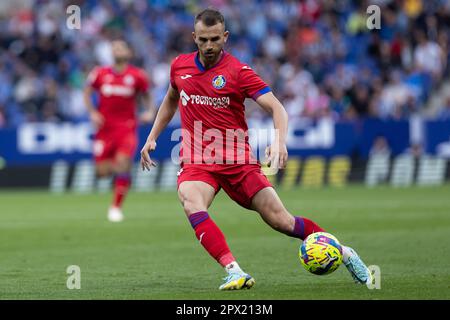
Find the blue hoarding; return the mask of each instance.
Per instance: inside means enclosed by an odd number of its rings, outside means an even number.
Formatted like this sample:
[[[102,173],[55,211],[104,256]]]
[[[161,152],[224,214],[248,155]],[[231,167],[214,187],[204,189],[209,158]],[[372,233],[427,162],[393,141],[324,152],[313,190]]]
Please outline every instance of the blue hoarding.
[[[408,121],[386,121],[371,119],[357,121],[335,123],[326,119],[320,121],[296,120],[290,121],[287,142],[289,154],[304,157],[315,155],[327,157],[338,155],[358,156],[362,158],[367,158],[374,140],[379,136],[385,137],[394,156],[406,151],[410,145],[410,125]],[[11,129],[0,129],[0,157],[9,165],[46,164],[59,160],[74,162],[92,157],[92,145],[93,129],[89,123],[64,123],[60,124],[48,123],[32,123]],[[450,146],[450,121],[430,122],[424,124],[424,136],[427,154],[444,154]],[[158,140],[158,146],[152,157],[158,160],[169,158],[175,152],[174,147],[179,144],[179,135],[173,133],[177,127],[171,126],[164,130]],[[273,126],[272,122],[263,122],[249,121],[250,135],[250,141],[255,151],[257,146],[264,148],[269,143],[270,138],[259,139],[254,136],[264,136]],[[141,126],[138,131],[140,140],[139,148],[143,144],[151,128],[150,126]]]

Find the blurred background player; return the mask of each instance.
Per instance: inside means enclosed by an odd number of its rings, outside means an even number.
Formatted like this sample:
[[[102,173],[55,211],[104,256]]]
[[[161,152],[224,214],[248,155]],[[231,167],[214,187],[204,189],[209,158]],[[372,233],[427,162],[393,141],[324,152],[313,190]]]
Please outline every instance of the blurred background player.
[[[111,46],[114,62],[113,66],[96,67],[90,72],[84,92],[84,98],[91,120],[97,131],[95,135],[93,146],[93,152],[95,160],[96,173],[99,178],[114,176],[114,193],[112,202],[108,212],[108,219],[113,222],[123,221],[122,205],[131,183],[131,177],[130,172],[138,143],[137,130],[138,123],[137,114],[137,97],[142,96],[146,111],[141,114],[140,119],[143,123],[152,121],[155,111],[149,91],[149,82],[144,71],[128,63],[132,55],[128,44],[122,40],[113,40]],[[92,94],[94,90],[99,94],[98,110],[92,103]]]
[[[288,156],[286,141],[288,125],[288,116],[283,106],[273,93],[270,88],[248,65],[244,64],[223,49],[229,35],[225,28],[224,17],[218,10],[205,9],[196,16],[192,35],[199,51],[179,55],[172,63],[170,74],[170,85],[166,96],[157,114],[153,127],[141,152],[141,161],[143,169],[149,169],[156,164],[149,158],[149,152],[155,150],[157,138],[173,117],[179,105],[183,132],[181,159],[181,168],[178,174],[178,196],[197,238],[206,251],[229,273],[219,290],[231,290],[251,288],[256,281],[251,276],[242,270],[233,255],[221,230],[209,216],[208,210],[218,192],[223,188],[229,197],[244,208],[258,212],[263,220],[275,230],[290,236],[303,240],[313,233],[325,231],[313,221],[304,217],[291,215],[262,171],[260,164],[252,159],[248,136],[242,144],[234,143],[234,134],[231,143],[233,151],[229,149],[228,130],[239,130],[248,134],[248,129],[245,117],[244,99],[251,98],[273,118],[273,123],[278,135],[268,150],[269,166],[285,169]],[[343,246],[343,261],[355,282],[365,284],[371,281],[371,272],[352,248]],[[221,137],[214,133],[215,141],[226,142],[214,147],[215,157],[210,150],[212,144],[207,132],[213,130],[220,133]],[[245,155],[239,160],[239,154]],[[197,141],[201,141],[199,148]]]

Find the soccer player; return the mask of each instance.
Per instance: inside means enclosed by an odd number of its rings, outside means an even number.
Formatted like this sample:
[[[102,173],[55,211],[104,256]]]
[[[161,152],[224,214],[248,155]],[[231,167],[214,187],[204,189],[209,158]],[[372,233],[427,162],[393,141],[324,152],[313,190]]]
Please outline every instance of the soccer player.
[[[268,149],[268,162],[273,167],[284,168],[287,160],[286,135],[288,123],[287,115],[283,106],[263,80],[247,65],[242,63],[223,49],[229,35],[225,28],[224,18],[220,12],[208,8],[195,17],[193,39],[199,50],[195,52],[180,55],[172,61],[169,88],[157,114],[153,127],[141,152],[141,165],[144,170],[156,165],[148,154],[156,148],[156,140],[180,107],[182,138],[180,156],[181,168],[178,174],[178,196],[199,242],[214,259],[225,268],[228,275],[219,290],[228,290],[250,288],[256,281],[241,269],[230,249],[222,232],[209,215],[208,210],[217,192],[222,188],[232,199],[245,208],[257,211],[265,222],[274,229],[287,235],[303,240],[312,233],[324,230],[314,222],[304,217],[291,215],[284,206],[273,187],[261,170],[260,164],[253,160],[247,136],[240,146],[233,145],[229,149],[230,141],[234,142],[235,135],[230,138],[229,131],[248,132],[244,111],[244,98],[251,98],[273,117],[274,126],[278,133],[278,138]],[[343,259],[345,264],[356,282],[363,283],[370,281],[371,273],[353,249],[343,246]],[[211,143],[220,146],[211,148]],[[243,153],[245,162],[241,163]]]
[[[146,111],[141,114],[140,118],[141,122],[152,122],[155,112],[149,92],[149,82],[144,71],[130,64],[131,51],[126,42],[122,40],[115,40],[110,43],[114,60],[114,65],[94,68],[89,74],[84,91],[84,101],[90,114],[90,118],[97,131],[94,138],[93,151],[96,168],[96,173],[99,178],[114,176],[114,194],[112,203],[108,211],[108,219],[113,222],[119,222],[123,220],[122,205],[131,183],[131,177],[130,172],[138,143],[137,130],[137,97],[141,95]],[[93,90],[99,93],[98,109],[94,107],[91,99]]]

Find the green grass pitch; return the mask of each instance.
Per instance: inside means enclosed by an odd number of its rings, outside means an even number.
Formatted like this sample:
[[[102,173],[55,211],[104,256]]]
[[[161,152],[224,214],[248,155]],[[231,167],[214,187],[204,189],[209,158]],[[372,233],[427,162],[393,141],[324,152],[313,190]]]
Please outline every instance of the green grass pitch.
[[[106,211],[111,194],[78,195],[74,194],[52,195],[45,192],[31,192],[1,191],[0,196],[0,299],[259,299],[450,299],[450,185],[441,187],[396,189],[389,187],[368,188],[355,186],[338,189],[327,188],[314,190],[298,189],[287,191],[279,190],[280,196],[290,211],[313,219],[342,242],[355,248],[368,265],[378,265],[381,270],[381,290],[370,290],[365,286],[354,284],[344,265],[331,275],[317,276],[307,273],[302,267],[297,256],[299,241],[278,233],[269,228],[255,212],[245,210],[234,203],[221,191],[210,209],[210,214],[222,229],[234,254],[241,266],[256,279],[255,288],[243,291],[221,292],[217,289],[226,273],[199,245],[174,192],[131,193],[124,206],[126,220],[115,225],[106,220]],[[65,270],[71,265],[78,265],[81,269],[81,290],[69,290],[66,286],[68,275]]]

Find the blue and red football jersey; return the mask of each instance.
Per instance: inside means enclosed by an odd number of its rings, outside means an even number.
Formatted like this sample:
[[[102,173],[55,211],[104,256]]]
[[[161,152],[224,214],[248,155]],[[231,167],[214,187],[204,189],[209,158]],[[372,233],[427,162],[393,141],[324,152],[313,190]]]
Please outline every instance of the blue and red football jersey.
[[[183,131],[182,160],[198,163],[200,157],[207,162],[213,158],[218,161],[236,160],[236,156],[244,151],[246,155],[251,156],[250,148],[247,136],[241,146],[237,142],[236,135],[248,133],[248,128],[245,116],[244,99],[249,98],[257,99],[261,95],[270,91],[269,86],[247,65],[242,63],[236,58],[223,50],[222,58],[212,67],[206,70],[199,61],[198,52],[180,55],[174,59],[171,66],[170,77],[171,86],[178,91],[180,97],[179,106]],[[217,148],[221,141],[223,148]],[[233,144],[233,148],[228,147]]]

